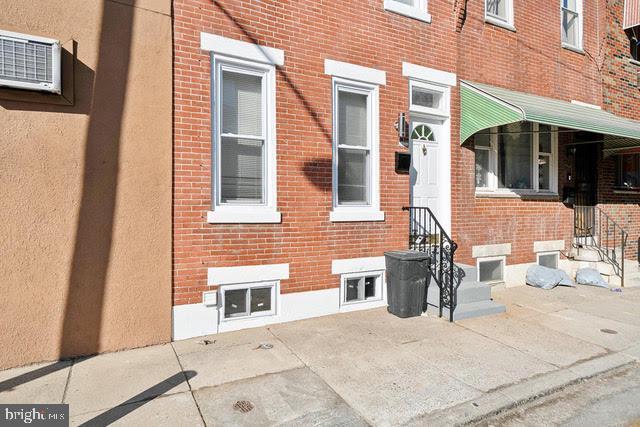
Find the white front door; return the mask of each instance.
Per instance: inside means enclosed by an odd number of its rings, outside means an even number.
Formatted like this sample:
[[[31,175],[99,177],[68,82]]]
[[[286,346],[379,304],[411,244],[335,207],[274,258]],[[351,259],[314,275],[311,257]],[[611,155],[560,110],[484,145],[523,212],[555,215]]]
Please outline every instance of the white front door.
[[[410,140],[412,157],[410,174],[411,184],[411,200],[413,206],[430,208],[438,220],[442,221],[441,217],[442,211],[439,180],[442,172],[440,168],[444,167],[440,153],[441,147],[442,121],[416,117],[412,119]]]

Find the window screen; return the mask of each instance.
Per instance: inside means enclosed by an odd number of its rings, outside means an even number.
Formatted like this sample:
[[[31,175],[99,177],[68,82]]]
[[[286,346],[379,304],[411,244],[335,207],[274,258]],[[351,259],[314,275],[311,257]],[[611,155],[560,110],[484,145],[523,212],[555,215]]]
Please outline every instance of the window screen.
[[[494,282],[503,281],[503,266],[504,262],[501,258],[500,260],[493,260],[481,261],[478,263],[479,279],[480,282]]]
[[[498,157],[499,161],[498,170],[498,186],[501,188],[516,189],[532,189],[532,144],[531,123],[521,124],[517,123],[500,127],[498,138]]]
[[[486,14],[495,17],[500,18],[501,20],[508,21],[507,10],[507,0],[486,0]]]
[[[220,165],[220,203],[230,203],[234,202],[260,204],[264,203],[264,148],[265,142],[263,134],[263,101],[262,76],[226,71],[222,71],[222,103]]]
[[[248,290],[246,289],[236,289],[234,290],[229,290],[225,291],[224,298],[224,312],[225,318],[229,318],[245,316],[248,314],[247,311],[246,298]]]
[[[369,197],[370,155],[368,129],[368,95],[339,91],[338,96],[338,197],[338,204],[350,204],[363,205],[369,203]]]
[[[577,0],[562,0],[562,41],[567,44],[573,46],[579,46],[579,16],[577,8]]]
[[[539,254],[538,257],[538,264],[549,268],[557,269],[558,267],[558,261],[559,255],[556,253],[553,253],[549,254]]]

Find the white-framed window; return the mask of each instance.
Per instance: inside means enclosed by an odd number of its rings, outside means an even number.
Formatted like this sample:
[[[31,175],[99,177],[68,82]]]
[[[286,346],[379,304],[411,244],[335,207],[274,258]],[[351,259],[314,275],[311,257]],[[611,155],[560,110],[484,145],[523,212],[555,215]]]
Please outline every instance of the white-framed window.
[[[211,51],[212,157],[212,205],[207,217],[209,223],[279,223],[282,217],[277,210],[276,133],[276,65],[284,64],[284,52],[278,49],[265,47],[209,34],[201,33],[201,48]]]
[[[635,191],[640,190],[640,153],[630,153],[626,154],[620,154],[615,157],[616,164],[615,171],[615,179],[614,188],[621,190],[633,190]]]
[[[393,12],[412,18],[429,23],[431,22],[431,16],[428,12],[428,0],[384,0],[384,9]]]
[[[476,163],[475,176],[476,193],[492,193],[496,195],[545,194],[557,194],[557,129],[548,125],[526,122],[520,122],[503,126],[478,133],[474,137]]]
[[[561,12],[561,38],[563,46],[572,49],[582,50],[582,29],[583,25],[582,8],[583,7],[582,0],[560,0]]]
[[[486,257],[477,259],[477,281],[485,283],[492,284],[504,282],[504,273],[506,261],[506,256],[497,256],[495,257]]]
[[[384,273],[380,271],[374,272],[363,272],[344,274],[341,275],[341,283],[340,300],[342,306],[347,305],[370,302],[383,300],[383,289]]]
[[[273,281],[226,285],[220,287],[221,311],[221,321],[226,321],[264,316],[271,316],[276,314],[276,303],[278,282]]]
[[[485,21],[511,30],[515,30],[514,23],[514,15],[513,0],[485,0]]]
[[[541,252],[537,253],[537,264],[543,266],[550,268],[557,269],[559,262],[559,251],[551,251],[549,252]]]
[[[449,117],[449,109],[447,91],[445,87],[427,83],[413,79],[409,80],[410,102],[410,111],[413,112],[445,117]]]
[[[379,209],[379,195],[378,110],[378,86],[337,78],[333,78],[333,88],[334,145],[333,152],[333,204],[334,220],[341,220],[340,214],[354,215],[354,219],[376,220]],[[375,217],[369,218],[366,213],[372,213]]]

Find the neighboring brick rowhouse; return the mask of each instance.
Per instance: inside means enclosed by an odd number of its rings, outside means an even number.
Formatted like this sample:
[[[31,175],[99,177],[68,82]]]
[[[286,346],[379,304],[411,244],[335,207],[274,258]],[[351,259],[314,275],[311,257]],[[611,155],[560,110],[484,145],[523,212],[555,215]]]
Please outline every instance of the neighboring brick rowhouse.
[[[569,101],[574,100],[601,105],[603,97],[602,73],[604,45],[609,46],[604,0],[586,3],[584,22],[584,54],[561,48],[559,4],[515,0],[515,32],[485,23],[483,0],[429,1],[430,24],[383,10],[383,0],[320,3],[312,0],[288,1],[237,1],[175,0],[174,5],[175,70],[174,151],[174,305],[201,303],[201,292],[207,289],[207,267],[290,263],[290,278],[282,282],[282,293],[338,288],[338,277],[331,275],[331,259],[379,256],[386,250],[406,247],[407,215],[400,209],[409,203],[409,179],[394,172],[394,152],[400,149],[393,125],[399,112],[408,111],[408,83],[401,71],[403,61],[456,73],[457,77]],[[210,57],[200,49],[200,31],[285,50],[286,61],[277,71],[277,117],[278,207],[282,214],[282,223],[262,225],[209,225],[205,219],[211,203]],[[331,202],[332,123],[331,78],[324,74],[324,59],[338,60],[387,71],[387,85],[380,87],[380,176],[381,208],[386,214],[385,222],[330,223]],[[460,115],[458,89],[453,88],[451,102],[452,156],[452,232],[459,245],[458,261],[471,263],[472,245],[511,242],[513,249],[508,264],[536,261],[532,243],[537,240],[571,239],[572,211],[557,198],[535,200],[476,198],[474,186],[474,151],[469,142],[460,148],[458,133]],[[565,146],[562,140],[559,149],[559,190],[563,188],[566,171]]]
[[[617,115],[636,120],[640,120],[640,98],[639,81],[640,65],[631,61],[629,40],[623,29],[622,20],[623,16],[624,0],[607,0],[607,34],[605,48],[606,49],[603,78],[603,108]],[[640,193],[614,191],[615,177],[615,157],[601,159],[599,171],[598,204],[605,211],[621,226],[629,233],[625,258],[636,259],[638,239],[640,235]]]

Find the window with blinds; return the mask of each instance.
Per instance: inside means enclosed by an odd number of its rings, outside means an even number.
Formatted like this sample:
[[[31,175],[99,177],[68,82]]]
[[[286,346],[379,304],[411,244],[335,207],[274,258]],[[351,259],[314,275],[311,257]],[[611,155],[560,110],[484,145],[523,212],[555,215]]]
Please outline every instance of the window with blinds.
[[[265,163],[264,94],[263,83],[265,78],[263,74],[249,73],[223,70],[220,74],[221,82],[221,102],[222,110],[221,119],[219,160],[220,170],[220,204],[235,203],[263,204],[265,200]]]
[[[338,90],[337,121],[338,126],[337,141],[338,171],[337,182],[338,192],[337,197],[338,205],[369,205],[370,171],[369,99],[369,94],[343,90]]]

